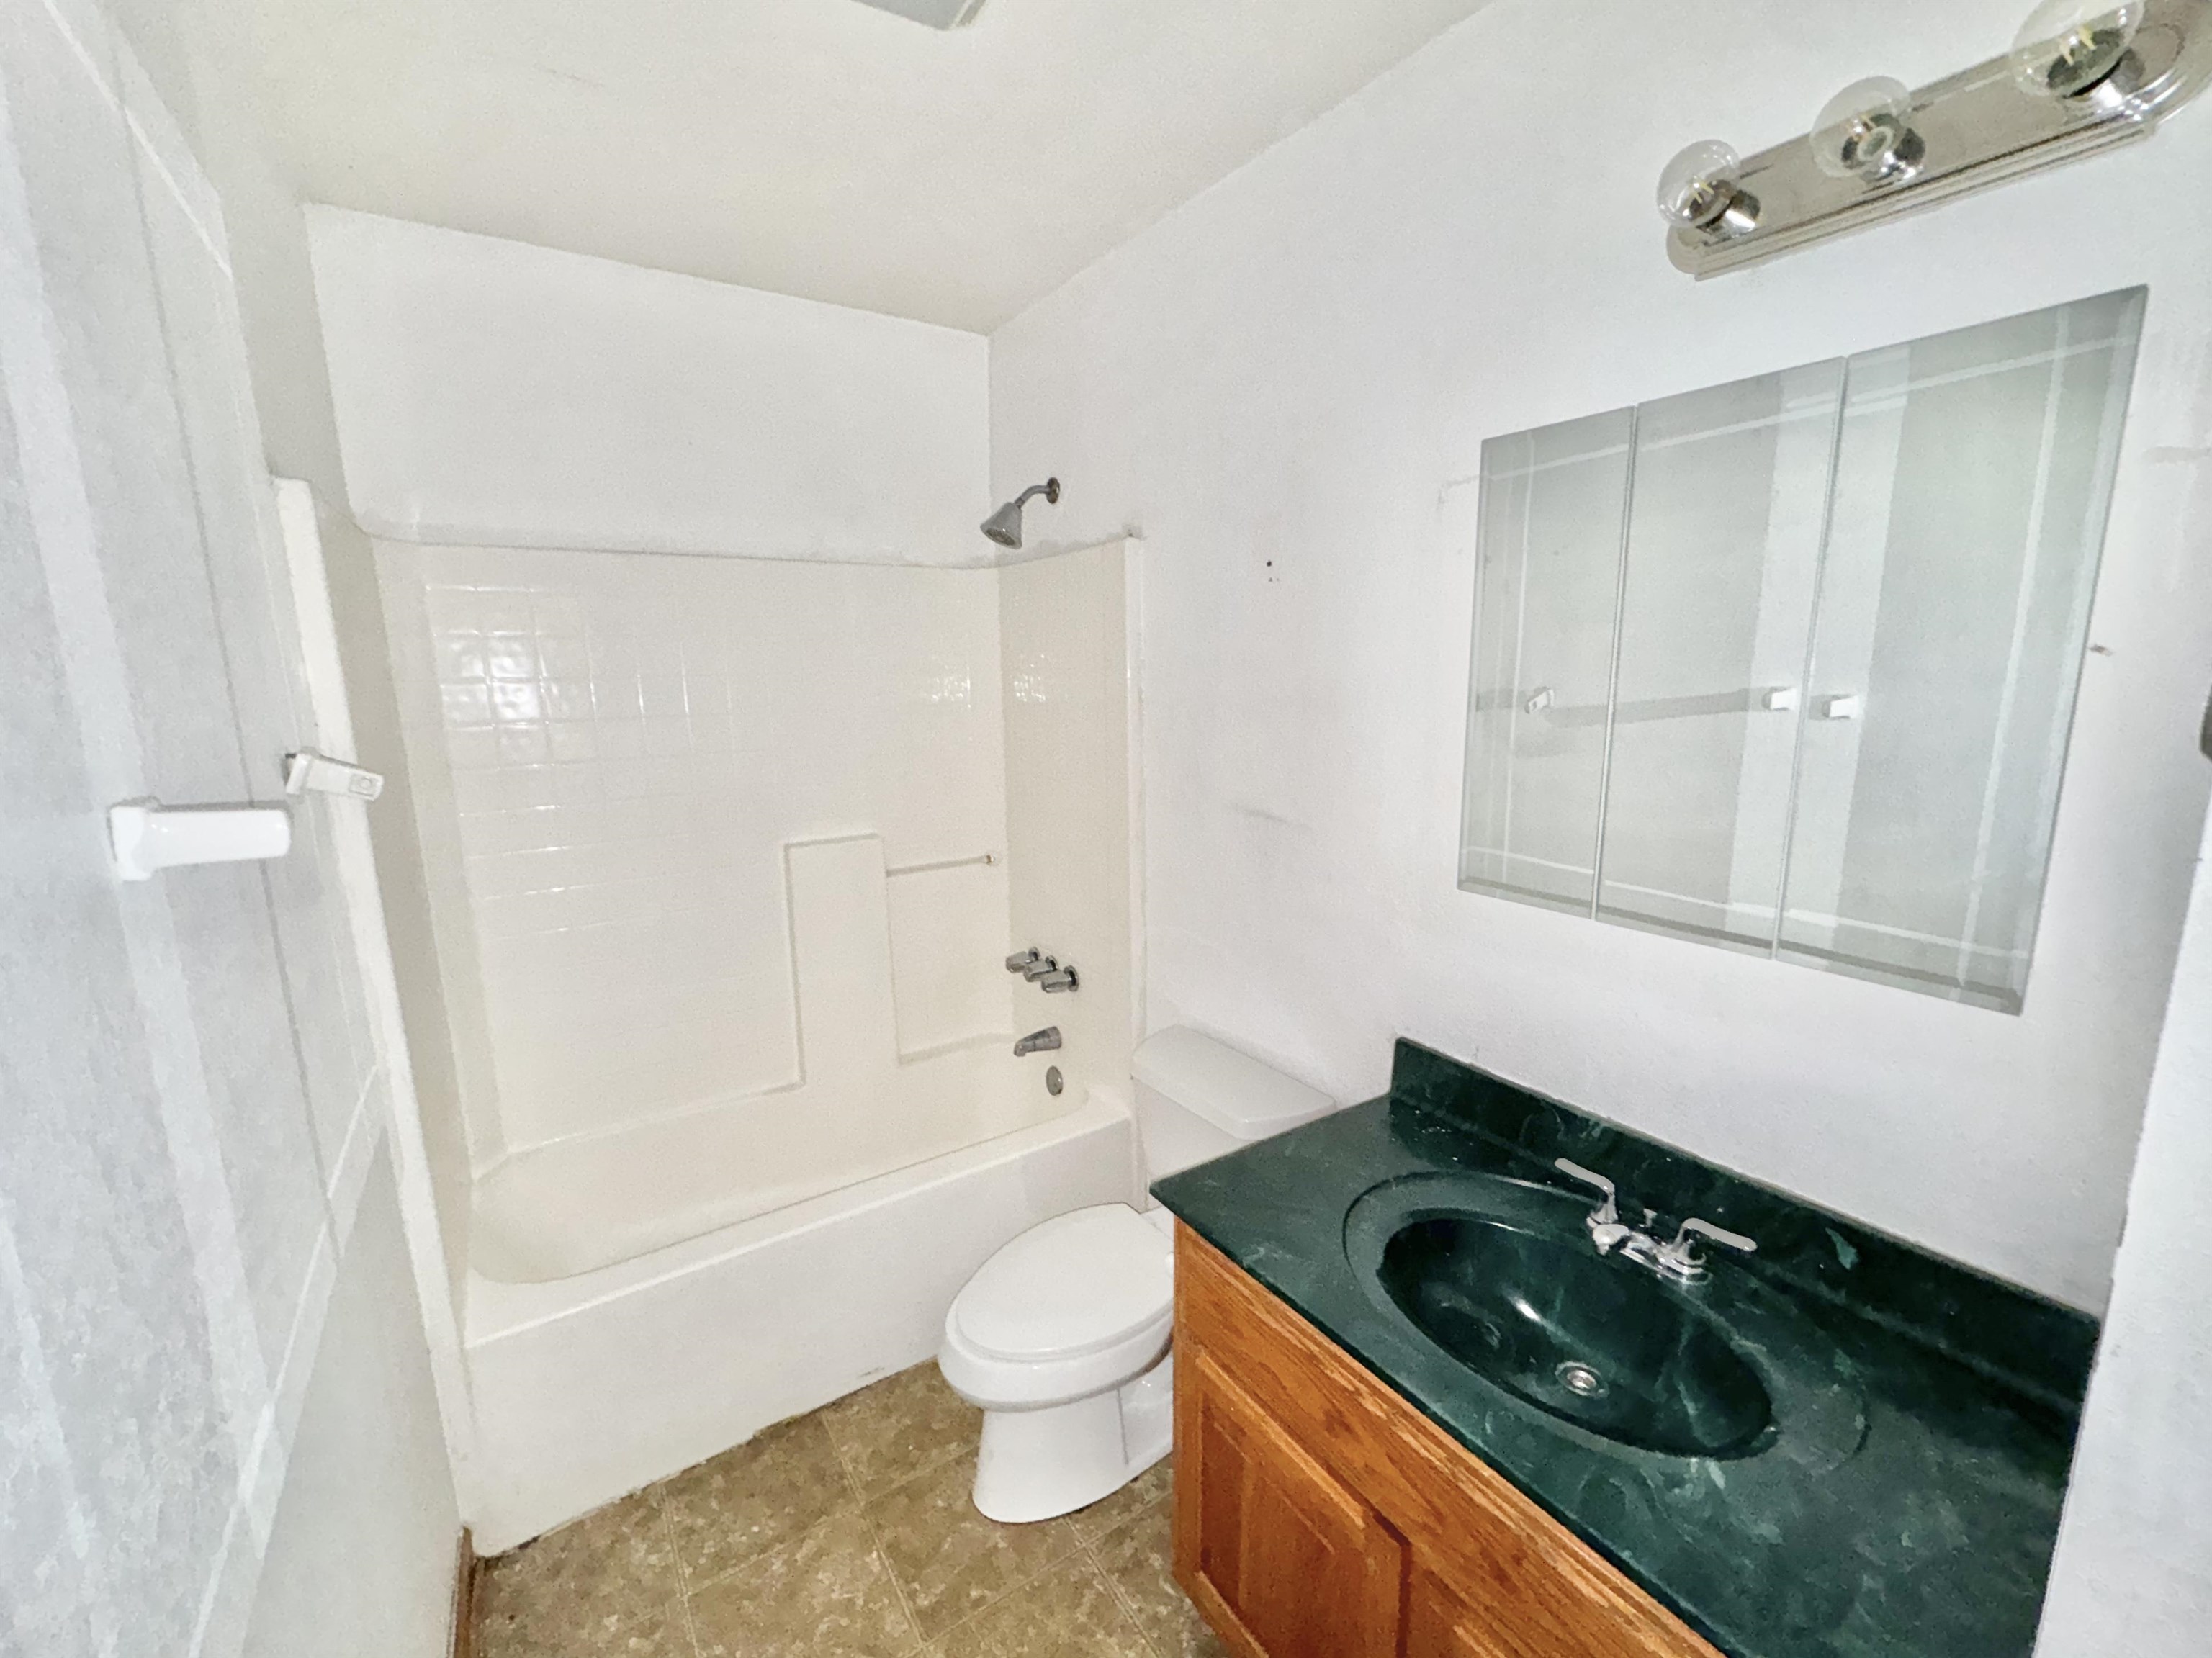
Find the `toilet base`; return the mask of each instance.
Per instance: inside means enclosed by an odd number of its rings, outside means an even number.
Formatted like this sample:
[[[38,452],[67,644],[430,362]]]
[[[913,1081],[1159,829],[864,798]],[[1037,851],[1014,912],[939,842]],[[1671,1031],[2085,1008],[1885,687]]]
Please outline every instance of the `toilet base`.
[[[1073,1401],[1035,1410],[986,1410],[973,1494],[976,1509],[992,1521],[1018,1524],[1050,1519],[1095,1503],[1138,1477],[1167,1454],[1172,1446],[1172,1350],[1141,1375],[1116,1388]]]

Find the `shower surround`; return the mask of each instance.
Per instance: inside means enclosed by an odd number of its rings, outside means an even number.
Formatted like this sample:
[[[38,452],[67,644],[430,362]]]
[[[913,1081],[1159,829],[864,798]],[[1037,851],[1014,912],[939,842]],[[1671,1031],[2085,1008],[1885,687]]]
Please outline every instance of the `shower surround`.
[[[976,526],[989,506],[988,343],[981,335],[370,215],[314,206],[307,216],[351,516],[374,537],[381,607],[352,629],[391,669],[394,814],[377,829],[437,1214],[480,1442],[464,1503],[481,1548],[504,1547],[933,1352],[951,1297],[992,1250],[1042,1218],[1139,1191],[1126,1095],[1133,1019],[1133,544],[1119,539],[1007,568]],[[1001,970],[1009,951],[1034,943],[1080,968],[1079,993],[1051,996]],[[1017,1060],[1013,1035],[1056,1023],[1066,1047]]]
[[[464,1338],[482,1441],[473,1520],[481,1547],[502,1548],[931,1352],[950,1297],[993,1248],[1052,1213],[1135,1195],[1135,1153],[1125,1095],[1131,1017],[1129,544],[1118,542],[1000,571],[378,544],[378,556],[435,943],[434,970],[453,1037],[467,1155]],[[1031,938],[1082,967],[1082,993],[1052,998],[1001,969],[1009,943]],[[1016,1060],[1013,1034],[1058,1019],[1069,1047]]]
[[[656,556],[380,546],[379,550],[475,1177],[553,1143],[621,1130],[722,1100],[783,1096],[804,1110],[827,1072],[1000,1042],[1012,1022],[1001,958],[1008,928],[996,576],[992,573]],[[878,983],[866,960],[818,957],[854,931],[868,938]],[[881,856],[833,849],[872,836]],[[805,988],[824,1003],[801,1029]]]

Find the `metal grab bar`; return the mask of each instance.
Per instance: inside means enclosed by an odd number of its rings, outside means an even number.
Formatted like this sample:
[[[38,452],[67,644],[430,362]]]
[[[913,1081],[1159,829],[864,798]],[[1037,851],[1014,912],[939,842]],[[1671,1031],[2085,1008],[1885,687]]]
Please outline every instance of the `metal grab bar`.
[[[975,865],[995,865],[1000,860],[1000,854],[994,851],[988,851],[981,853],[964,857],[922,862],[894,867],[886,866],[884,872],[887,878],[902,877]]]
[[[1623,701],[1612,712],[1615,724],[1624,724],[1744,713],[1793,712],[1799,707],[1799,692],[1796,686],[1761,686],[1733,690],[1670,697]],[[1552,688],[1540,685],[1525,695],[1515,690],[1481,693],[1475,698],[1474,711],[1479,714],[1516,710],[1528,718],[1540,717],[1553,725],[1572,726],[1604,725],[1607,710],[1604,703],[1562,705],[1553,701]]]

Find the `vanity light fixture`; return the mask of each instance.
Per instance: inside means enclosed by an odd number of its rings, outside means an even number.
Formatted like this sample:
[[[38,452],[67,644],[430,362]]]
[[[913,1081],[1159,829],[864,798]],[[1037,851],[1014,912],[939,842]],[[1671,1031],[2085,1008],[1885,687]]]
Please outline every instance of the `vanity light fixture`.
[[[1701,278],[2150,135],[2157,122],[2212,82],[2212,0],[2045,0],[2025,21],[2009,52],[1915,90],[1886,76],[1856,82],[1828,101],[1805,137],[1741,159],[1727,143],[1708,139],[1684,149],[1662,171],[1657,198],[1673,264]]]

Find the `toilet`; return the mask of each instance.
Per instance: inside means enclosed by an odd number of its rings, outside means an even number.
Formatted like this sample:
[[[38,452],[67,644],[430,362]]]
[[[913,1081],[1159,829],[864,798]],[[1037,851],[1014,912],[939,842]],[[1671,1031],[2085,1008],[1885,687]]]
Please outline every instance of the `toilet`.
[[[1091,1206],[1040,1223],[999,1249],[971,1277],[948,1309],[938,1363],[948,1384],[985,1412],[974,1491],[975,1506],[989,1519],[1016,1523],[1048,1519],[1094,1503],[1135,1478],[1168,1453],[1172,1441],[1172,1216],[1147,1199],[1143,1212],[1121,1203]],[[1146,1181],[1157,1180],[1326,1114],[1336,1103],[1328,1096],[1202,1033],[1176,1026],[1147,1037],[1134,1054],[1132,1072]]]

